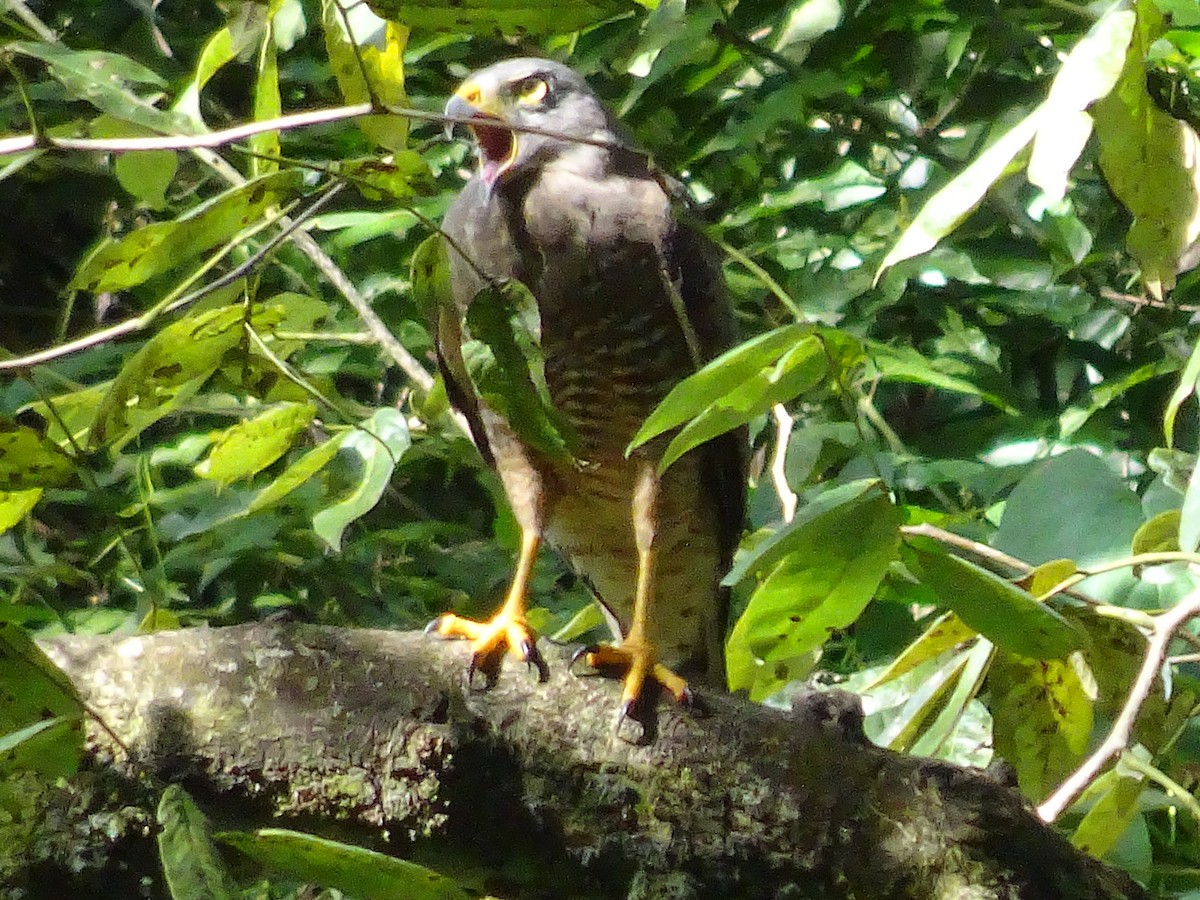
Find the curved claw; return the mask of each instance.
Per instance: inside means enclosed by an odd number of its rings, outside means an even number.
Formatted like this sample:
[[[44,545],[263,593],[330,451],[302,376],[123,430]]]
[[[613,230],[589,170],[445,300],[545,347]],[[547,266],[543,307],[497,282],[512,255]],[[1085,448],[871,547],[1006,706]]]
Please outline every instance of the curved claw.
[[[538,675],[538,683],[544,683],[549,680],[549,668],[544,658],[533,641],[526,640],[522,642],[521,647],[522,656],[528,668],[536,668]]]
[[[568,672],[576,677],[596,677],[599,673],[594,670],[590,672],[580,672],[576,671],[576,666],[580,659],[583,659],[596,650],[596,646],[582,646],[573,653],[568,666]]]
[[[430,634],[439,633],[441,624],[445,617],[444,615],[440,615],[432,620],[423,628],[423,633],[427,635]]]

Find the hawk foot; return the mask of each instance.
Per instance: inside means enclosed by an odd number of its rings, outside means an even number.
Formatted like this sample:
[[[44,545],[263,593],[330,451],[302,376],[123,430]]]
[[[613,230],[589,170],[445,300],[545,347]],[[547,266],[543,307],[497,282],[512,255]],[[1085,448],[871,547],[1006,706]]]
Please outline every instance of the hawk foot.
[[[502,659],[506,653],[511,654],[537,670],[539,683],[549,679],[549,669],[536,644],[536,636],[523,620],[502,610],[485,623],[446,613],[428,624],[425,631],[447,638],[458,638],[471,640],[472,657],[467,672],[467,684],[474,689],[476,672],[480,673],[484,680],[480,688],[485,690],[493,685],[499,673]]]
[[[602,645],[583,648],[576,652],[571,661],[571,671],[581,659],[599,674],[609,677],[623,677],[622,699],[615,722],[615,733],[623,740],[637,744],[647,743],[653,740],[656,721],[654,714],[655,702],[660,692],[664,690],[679,704],[690,711],[698,710],[700,706],[686,680],[658,661],[654,646],[648,642],[627,639],[620,646]],[[640,726],[640,733],[628,738],[627,722]]]

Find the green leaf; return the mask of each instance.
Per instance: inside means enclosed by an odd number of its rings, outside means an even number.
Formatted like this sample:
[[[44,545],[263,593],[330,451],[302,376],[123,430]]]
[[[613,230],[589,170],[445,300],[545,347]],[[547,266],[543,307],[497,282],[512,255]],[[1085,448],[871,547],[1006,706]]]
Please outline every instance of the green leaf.
[[[265,867],[294,879],[340,890],[360,900],[468,900],[468,895],[451,879],[417,864],[363,848],[284,829],[261,829],[252,833],[224,832],[217,835],[217,840],[236,849]]]
[[[793,324],[770,331],[743,343],[721,355],[675,386],[646,420],[630,442],[629,451],[703,413],[719,398],[731,393],[775,364],[781,356],[814,332],[811,326]]]
[[[181,93],[174,107],[175,112],[186,117],[192,129],[203,131],[205,127],[200,107],[200,94],[204,87],[219,70],[235,59],[244,48],[239,40],[235,45],[233,28],[227,26],[217,31],[209,38],[200,54],[193,79]],[[254,4],[242,4],[241,8],[250,16],[263,15],[261,21],[264,26],[266,7],[256,9]],[[250,39],[257,37],[242,27],[238,34]]]
[[[828,359],[822,337],[811,334],[786,351],[775,364],[760,372],[733,391],[718,399],[676,434],[664,452],[658,466],[660,473],[690,450],[717,436],[740,426],[767,412],[773,405],[790,400],[805,393],[823,382],[828,372]]]
[[[238,894],[214,844],[206,818],[183,788],[173,783],[164,790],[157,811],[157,819],[161,829],[157,838],[161,865],[173,900],[233,900]]]
[[[404,85],[403,55],[409,32],[400,16],[388,16],[386,21],[364,6],[339,0],[322,0],[322,22],[329,62],[346,104],[376,102],[385,106],[407,107]],[[370,139],[387,150],[398,152],[407,147],[408,119],[399,116],[373,115],[356,120],[357,124]]]
[[[274,173],[236,186],[182,214],[174,220],[147,225],[117,239],[106,238],[91,251],[80,265],[68,288],[93,292],[125,290],[172,269],[229,239],[242,230],[258,224],[267,210],[278,205],[301,187],[303,174],[296,169]]]
[[[332,167],[342,176],[350,180],[365,198],[375,201],[386,199],[395,200],[409,200],[416,196],[426,196],[434,192],[435,184],[428,162],[414,150],[402,150],[391,155],[388,159],[370,158],[347,160]],[[440,232],[433,237],[441,238]]]
[[[244,515],[255,513],[274,504],[309,480],[335,457],[343,442],[352,432],[344,432],[331,438],[303,455],[277,478],[257,494],[244,511]]]
[[[19,524],[39,501],[43,493],[43,488],[32,488],[27,490],[8,491],[0,490],[0,535]]]
[[[1172,394],[1167,406],[1163,421],[1163,429],[1167,447],[1171,448],[1174,444],[1174,423],[1179,410],[1184,402],[1191,396],[1196,393],[1200,382],[1200,341],[1193,348],[1178,384]]]
[[[1066,192],[1068,177],[1092,130],[1092,119],[1083,111],[1094,102],[1109,93],[1117,82],[1132,35],[1136,17],[1133,11],[1115,2],[1095,23],[1067,56],[1053,82],[1045,105],[1044,116],[1033,145],[1028,171],[1030,181],[1044,190],[1050,198],[1060,201]]]
[[[254,95],[254,108],[253,113],[255,121],[268,121],[282,116],[282,100],[280,92],[277,45],[272,16],[259,43]],[[250,150],[257,155],[251,158],[251,174],[256,177],[273,173],[279,170],[277,159],[281,153],[279,131],[267,131],[249,137]],[[269,14],[278,9],[280,4],[276,3],[269,6]]]
[[[995,726],[995,752],[1015,766],[1022,791],[1033,800],[1041,799],[1077,766],[1087,748],[1092,729],[1094,699],[1073,660],[1033,660],[1001,653],[993,661],[989,682]]]
[[[898,551],[901,514],[886,496],[875,490],[819,514],[798,527],[789,537],[787,554],[773,567],[751,597],[746,610],[735,625],[728,644],[730,689],[749,688],[752,699],[762,699],[794,673],[789,669],[793,660],[807,659],[827,641],[833,632],[854,622],[870,600]]]
[[[178,166],[178,154],[172,150],[129,151],[118,155],[114,164],[114,171],[121,186],[140,202],[153,209],[161,209],[167,206],[166,191],[174,179]]]
[[[0,734],[6,735],[0,766],[2,770],[33,769],[51,778],[68,776],[76,771],[83,754],[82,724],[84,709],[72,684],[19,627],[3,621],[0,625]]]
[[[1143,517],[1138,497],[1102,460],[1085,451],[1077,449],[1036,463],[1014,488],[1008,498],[993,545],[1006,553],[1035,564],[1055,559],[1073,559],[1082,568],[1128,555],[1132,535],[1141,525]],[[1104,528],[1084,527],[1085,523],[1104,522]],[[1094,586],[1100,579],[1091,579],[1088,587]]]
[[[1124,775],[1115,769],[1101,774],[1090,786],[1082,799],[1094,801],[1071,836],[1071,842],[1076,848],[1097,858],[1103,858],[1117,844],[1125,830],[1140,813],[1139,800],[1146,785],[1142,778]]]
[[[470,303],[465,324],[475,343],[464,346],[470,378],[488,406],[504,418],[524,442],[550,458],[577,465],[578,436],[554,405],[545,382],[544,363],[540,345],[540,322],[537,304],[525,286],[513,281],[483,289]]]
[[[868,691],[907,674],[922,664],[977,638],[978,633],[964,623],[952,612],[947,612],[937,618],[924,633],[906,647],[896,659],[881,672],[876,679],[868,684],[864,690]]]
[[[117,450],[151,425],[174,411],[182,401],[193,395],[222,364],[225,353],[240,343],[243,337],[242,326],[247,319],[247,310],[240,306],[226,306],[191,315],[162,329],[127,362],[96,409],[89,444],[95,448],[110,441]],[[284,313],[280,307],[272,306],[255,310],[248,318],[255,327],[265,329],[282,319]]]
[[[954,612],[969,626],[999,646],[1024,656],[1039,659],[1061,658],[1085,645],[1086,637],[1080,629],[1018,587],[981,567],[952,555],[923,549],[914,545],[909,548],[914,552],[923,584],[933,589],[943,604]]]
[[[927,201],[884,258],[875,276],[876,284],[885,270],[898,263],[929,251],[973,211],[989,188],[1007,172],[1014,159],[1033,139],[1041,123],[1042,111],[1040,107],[1007,131]]]
[[[875,342],[867,342],[868,355],[882,379],[918,383],[956,393],[977,397],[1007,413],[1015,415],[1017,411],[1001,397],[982,388],[965,376],[972,374],[972,368],[960,360],[949,357],[943,357],[935,361],[928,359],[913,347],[902,347],[890,346]]]
[[[1095,106],[1093,113],[1100,146],[1100,166],[1113,192],[1128,209],[1134,220],[1127,237],[1128,249],[1140,263],[1145,286],[1157,299],[1174,286],[1181,256],[1200,234],[1200,138],[1188,124],[1162,111],[1147,92],[1145,57],[1162,30],[1162,17],[1149,2],[1138,4],[1139,21],[1117,87]]]
[[[292,445],[297,437],[312,421],[317,413],[315,403],[278,403],[254,417],[218,433],[208,457],[195,467],[196,475],[225,484],[254,475],[280,458]]]
[[[947,752],[954,744],[954,738],[960,724],[968,714],[968,708],[982,689],[995,647],[989,641],[981,640],[963,654],[964,664],[958,668],[953,684],[953,690],[936,711],[936,717],[910,746],[908,751],[915,755],[945,758]]]
[[[797,546],[805,546],[809,540],[802,530],[813,520],[841,507],[859,502],[883,491],[882,482],[873,478],[853,481],[824,490],[797,510],[792,521],[747,549],[739,549],[734,564],[721,583],[726,586],[735,586],[751,575],[762,578]]]
[[[628,7],[616,0],[559,0],[551,5],[534,0],[457,0],[453,4],[440,0],[369,0],[369,5],[378,15],[422,30],[489,35],[500,33],[533,37],[579,30],[627,11]]]
[[[1182,515],[1182,510],[1174,509],[1159,513],[1143,524],[1133,536],[1131,551],[1135,555],[1164,552],[1176,552],[1180,550],[1179,537]]]
[[[402,413],[392,408],[384,408],[376,411],[373,416],[341,441],[341,448],[357,457],[359,466],[356,483],[349,493],[334,504],[318,512],[313,518],[313,530],[332,550],[339,550],[345,528],[373,508],[386,488],[396,464],[412,443],[407,422]]]
[[[59,487],[66,484],[74,477],[75,469],[73,461],[54,444],[30,428],[0,421],[0,491],[9,492],[38,488]]]
[[[157,74],[125,56],[98,50],[74,51],[57,44],[12,41],[5,44],[6,51],[40,59],[48,65],[50,73],[76,98],[87,102],[113,117],[147,127],[157,132],[192,134],[194,130],[189,119],[172,111],[157,108],[153,101],[139,96],[128,85],[135,83],[151,84],[156,87],[165,87],[165,82]]]

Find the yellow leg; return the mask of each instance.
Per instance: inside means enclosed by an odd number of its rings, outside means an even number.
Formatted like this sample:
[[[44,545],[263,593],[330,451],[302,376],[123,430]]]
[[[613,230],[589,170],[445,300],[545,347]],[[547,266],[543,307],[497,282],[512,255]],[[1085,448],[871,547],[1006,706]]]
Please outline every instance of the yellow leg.
[[[657,524],[657,499],[659,480],[654,464],[647,461],[639,472],[631,504],[638,563],[633,612],[630,626],[619,647],[605,646],[590,648],[582,654],[589,665],[603,672],[624,672],[622,700],[615,726],[619,734],[625,721],[641,703],[648,678],[667,690],[678,703],[691,706],[693,699],[687,681],[657,661],[657,650],[647,633],[654,588],[656,554],[654,546]]]
[[[536,646],[536,636],[526,623],[525,614],[526,604],[533,567],[540,544],[540,537],[535,531],[522,532],[522,539],[514,576],[502,607],[489,621],[480,622],[447,613],[431,622],[426,631],[453,638],[464,638],[472,641],[472,658],[468,671],[468,681],[472,681],[476,670],[484,674],[487,686],[493,682],[499,671],[501,660],[507,651],[538,670],[539,682],[548,679],[548,669]]]

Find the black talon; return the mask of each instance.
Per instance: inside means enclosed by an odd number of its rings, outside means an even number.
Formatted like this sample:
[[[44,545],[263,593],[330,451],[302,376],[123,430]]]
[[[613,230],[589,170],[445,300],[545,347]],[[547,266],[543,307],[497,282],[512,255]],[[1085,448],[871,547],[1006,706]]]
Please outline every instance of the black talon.
[[[543,683],[548,682],[550,673],[548,666],[536,645],[529,641],[524,641],[522,647],[522,651],[527,667],[536,668],[538,673],[538,682]]]
[[[423,630],[424,634],[430,634],[437,633],[444,616],[438,616],[428,623]]]

